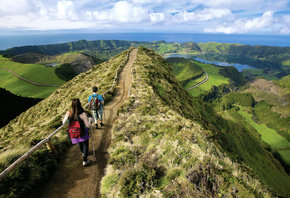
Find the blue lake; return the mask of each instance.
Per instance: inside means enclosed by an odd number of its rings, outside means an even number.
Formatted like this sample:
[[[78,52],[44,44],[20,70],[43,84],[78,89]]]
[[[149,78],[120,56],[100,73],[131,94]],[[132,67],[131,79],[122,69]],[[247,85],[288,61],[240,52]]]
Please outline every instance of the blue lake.
[[[165,58],[174,57],[182,57],[188,59],[190,59],[198,61],[202,63],[212,64],[218,66],[233,66],[240,72],[245,69],[257,69],[254,67],[249,66],[251,65],[236,63],[232,62],[230,63],[223,61],[216,61],[214,60],[218,58],[216,57],[220,57],[222,56],[212,55],[213,56],[207,55],[208,56],[200,55],[183,54],[173,54],[169,55]],[[225,55],[223,55],[224,59],[225,60],[226,60]],[[240,56],[239,59],[241,58]],[[205,59],[208,58],[207,60]],[[203,58],[201,58],[202,56]]]
[[[195,60],[200,62],[203,63],[213,64],[219,66],[233,66],[240,72],[244,69],[257,69],[248,65],[244,65],[237,63],[233,63],[219,62],[215,62],[207,61],[203,59],[199,58],[195,58]]]

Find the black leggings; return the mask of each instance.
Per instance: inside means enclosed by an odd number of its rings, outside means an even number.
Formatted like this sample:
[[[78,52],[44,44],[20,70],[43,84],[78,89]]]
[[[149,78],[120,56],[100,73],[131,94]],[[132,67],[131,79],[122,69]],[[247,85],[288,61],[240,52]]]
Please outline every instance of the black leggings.
[[[81,151],[83,154],[83,161],[87,161],[88,152],[89,148],[89,139],[83,142],[79,142],[79,147]]]

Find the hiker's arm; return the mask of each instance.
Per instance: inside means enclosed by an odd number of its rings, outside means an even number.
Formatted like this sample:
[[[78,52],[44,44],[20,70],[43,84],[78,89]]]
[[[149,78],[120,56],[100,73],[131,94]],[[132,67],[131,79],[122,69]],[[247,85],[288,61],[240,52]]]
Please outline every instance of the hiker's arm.
[[[103,94],[102,96],[103,100],[101,101],[101,105],[104,106],[104,104],[105,98]]]
[[[63,120],[63,124],[65,124],[68,118],[68,111],[65,115],[64,119]]]
[[[85,112],[81,114],[80,113],[80,117],[84,122],[86,126],[86,127],[90,128],[90,122],[89,122]]]

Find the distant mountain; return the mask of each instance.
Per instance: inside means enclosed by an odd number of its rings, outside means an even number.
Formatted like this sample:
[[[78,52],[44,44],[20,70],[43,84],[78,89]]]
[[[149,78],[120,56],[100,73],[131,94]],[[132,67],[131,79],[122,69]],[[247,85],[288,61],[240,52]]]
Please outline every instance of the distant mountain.
[[[256,46],[236,44],[218,43],[214,42],[202,43],[187,42],[185,43],[172,43],[163,41],[147,42],[128,41],[108,40],[103,40],[91,41],[82,40],[78,41],[59,44],[45,45],[32,46],[14,47],[0,52],[2,54],[18,55],[30,52],[37,52],[50,55],[54,55],[71,52],[81,51],[99,58],[108,59],[120,52],[127,49],[132,46],[135,47],[143,46],[153,50],[162,55],[174,53],[183,54],[211,54],[232,55],[244,57],[253,58],[260,62],[259,68],[271,68],[280,71],[284,70],[283,66],[290,67],[290,47]]]
[[[280,164],[262,145],[260,139],[244,126],[223,118],[217,114],[213,107],[199,98],[193,98],[184,90],[172,71],[172,66],[161,56],[149,49],[140,46],[132,69],[134,77],[130,96],[118,111],[118,118],[115,123],[112,132],[112,144],[109,149],[110,157],[106,171],[101,184],[101,191],[104,196],[112,197],[118,195],[125,197],[131,197],[143,195],[150,197],[268,197],[280,196],[285,197],[290,194],[289,177]],[[0,130],[0,167],[1,171],[10,164],[19,156],[53,131],[62,124],[61,119],[70,106],[70,99],[79,97],[83,105],[87,102],[87,98],[91,91],[91,87],[97,85],[101,94],[110,88],[118,66],[124,67],[127,59],[127,54],[131,48],[77,76],[59,88],[48,97],[23,113]],[[57,162],[44,147],[25,162],[22,166],[0,182],[1,187],[0,194],[4,196],[9,194],[12,187],[15,195],[30,189],[49,175],[50,171],[57,167]],[[63,155],[69,145],[66,130],[62,129],[52,140],[58,152]],[[106,95],[108,101],[116,94],[116,87]]]
[[[80,53],[67,54],[53,55],[49,55],[41,53],[36,53],[30,52],[23,54],[17,55],[12,58],[13,61],[23,63],[44,64],[46,64],[53,63],[58,65],[66,63],[69,63],[76,74],[79,74],[88,70],[96,64],[98,64],[104,61],[104,60],[99,59],[91,57],[87,55]]]

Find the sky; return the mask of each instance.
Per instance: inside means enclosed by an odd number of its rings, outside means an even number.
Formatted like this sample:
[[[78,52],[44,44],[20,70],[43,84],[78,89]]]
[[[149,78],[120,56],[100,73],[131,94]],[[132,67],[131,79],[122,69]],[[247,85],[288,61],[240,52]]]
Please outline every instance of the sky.
[[[230,34],[259,34],[290,35],[290,0],[125,0],[121,1],[115,0],[0,0],[0,32],[26,32],[24,31],[57,32],[63,31],[70,32],[90,32],[94,33],[103,32],[113,32],[111,33],[126,32],[187,33],[207,33]]]

